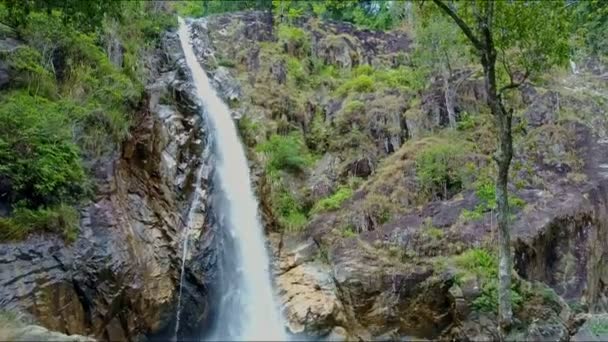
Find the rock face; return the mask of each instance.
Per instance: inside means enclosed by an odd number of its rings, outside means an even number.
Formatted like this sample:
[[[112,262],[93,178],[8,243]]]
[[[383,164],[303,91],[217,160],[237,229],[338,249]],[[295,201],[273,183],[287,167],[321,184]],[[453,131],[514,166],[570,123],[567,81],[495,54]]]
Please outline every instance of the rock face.
[[[210,171],[209,153],[193,96],[190,91],[177,37],[169,33],[164,41],[164,50],[157,51],[153,82],[147,86],[147,102],[136,115],[131,137],[124,144],[121,152],[98,161],[92,166],[98,189],[95,198],[81,209],[81,227],[78,239],[69,245],[52,236],[34,236],[23,242],[0,245],[0,304],[3,310],[19,311],[48,329],[67,334],[80,334],[108,340],[134,340],[146,334],[162,334],[174,319],[181,257],[183,231],[197,172],[203,167],[203,198]],[[186,291],[184,302],[190,306],[184,310],[194,325],[204,317],[206,304],[205,291]],[[191,242],[194,246],[204,232],[205,204],[204,200],[199,208],[193,208],[197,213],[191,229]],[[187,288],[202,288],[199,278],[187,277]],[[191,248],[190,261],[198,248]]]

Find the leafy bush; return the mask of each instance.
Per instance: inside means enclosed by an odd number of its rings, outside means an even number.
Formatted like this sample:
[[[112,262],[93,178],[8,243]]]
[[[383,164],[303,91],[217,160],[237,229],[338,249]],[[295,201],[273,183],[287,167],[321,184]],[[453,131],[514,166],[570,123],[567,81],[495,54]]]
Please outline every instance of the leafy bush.
[[[374,80],[371,76],[363,74],[351,79],[347,81],[343,84],[337,89],[337,94],[340,96],[344,96],[350,92],[354,92],[363,93],[370,92],[374,90]]]
[[[271,202],[273,206],[273,211],[278,221],[282,228],[288,231],[297,231],[304,227],[308,220],[303,208],[285,188],[280,188],[276,191],[273,191]]]
[[[78,230],[79,216],[77,211],[72,207],[65,205],[58,205],[52,207],[34,210],[21,207],[17,207],[9,218],[0,218],[0,241],[15,240],[19,240],[24,238],[30,233],[43,231],[61,234],[67,242],[76,240]]]
[[[416,158],[416,173],[423,192],[432,197],[438,196],[443,199],[447,199],[454,193],[458,191],[462,188],[464,177],[464,172],[463,167],[467,151],[466,145],[449,142],[441,142],[427,147],[418,154]]]
[[[276,135],[272,135],[268,141],[258,145],[257,150],[266,154],[267,158],[266,165],[266,172],[272,176],[277,174],[277,172],[282,170],[294,173],[302,172],[312,159],[308,153],[301,134],[294,133],[286,136]]]
[[[51,97],[56,97],[57,89],[55,82],[54,75],[42,66],[42,55],[36,50],[27,46],[21,46],[6,56],[8,64],[15,73],[15,80],[12,85],[15,88],[23,87],[27,89],[30,94]]]
[[[352,197],[353,191],[350,187],[340,187],[335,193],[328,197],[322,199],[315,204],[311,212],[316,213],[326,211],[330,211],[339,209],[343,202],[347,200]]]
[[[461,214],[464,219],[471,221],[478,220],[482,218],[486,212],[497,209],[495,186],[491,180],[487,178],[482,178],[476,181],[476,195],[480,202],[473,211],[464,209]],[[511,193],[510,192],[508,199],[510,209],[520,208],[526,205],[526,202],[522,199]]]
[[[288,57],[286,63],[287,74],[288,78],[296,84],[301,84],[306,81],[306,72],[299,59],[295,57]]]
[[[84,192],[86,178],[81,162],[79,149],[72,141],[72,127],[69,116],[61,105],[38,97],[32,97],[22,92],[13,92],[0,102],[0,177],[8,180],[12,189],[11,202],[24,201],[33,206],[54,204],[79,198]]]
[[[484,249],[476,248],[468,250],[457,256],[454,259],[456,265],[461,268],[461,273],[457,274],[457,281],[462,281],[463,276],[474,276],[480,281],[481,289],[481,294],[473,301],[473,305],[477,310],[496,313],[498,308],[498,261],[496,256],[492,253]],[[512,302],[515,309],[519,307],[523,302],[524,298],[519,282],[513,282],[511,290]]]
[[[310,51],[310,39],[308,33],[302,29],[292,26],[282,24],[277,27],[277,34],[279,41],[279,43],[284,45],[288,53],[294,56],[298,57],[302,57],[308,55]]]

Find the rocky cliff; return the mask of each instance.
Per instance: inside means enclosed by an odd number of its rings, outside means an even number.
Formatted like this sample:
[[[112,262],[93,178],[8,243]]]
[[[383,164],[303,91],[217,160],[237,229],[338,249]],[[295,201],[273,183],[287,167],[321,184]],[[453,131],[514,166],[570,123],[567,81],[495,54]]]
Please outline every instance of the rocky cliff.
[[[167,34],[161,47],[155,52],[150,70],[150,81],[146,88],[146,98],[135,118],[129,139],[123,143],[122,149],[111,156],[94,162],[96,193],[95,198],[80,209],[81,217],[80,232],[76,241],[68,244],[58,237],[46,235],[33,236],[24,241],[0,245],[0,302],[3,310],[21,313],[24,317],[59,333],[84,335],[107,340],[133,340],[148,334],[162,333],[174,320],[185,218],[194,191],[205,191],[205,180],[200,188],[195,189],[194,180],[201,167],[204,181],[211,170],[205,134],[194,98],[190,93],[189,77],[181,59],[181,48],[175,34]],[[205,291],[200,280],[187,277],[185,301],[197,310],[184,310],[197,313],[191,320],[193,324],[200,320],[206,306]],[[205,204],[203,200],[192,225],[191,243],[195,244],[203,233]]]
[[[493,140],[491,119],[483,109],[484,96],[480,82],[471,71],[459,87],[456,100],[459,128],[455,133],[444,129],[448,117],[438,80],[426,80],[428,86],[418,93],[380,78],[369,88],[356,82],[364,82],[367,68],[373,67],[375,73],[403,68],[412,43],[406,31],[383,33],[359,30],[349,24],[325,22],[310,18],[297,23],[300,36],[270,25],[263,13],[242,13],[199,20],[194,24],[200,55],[241,121],[241,131],[258,175],[258,189],[269,228],[284,231],[270,234],[276,262],[276,280],[289,330],[295,335],[333,338],[452,338],[472,340],[497,338],[492,284],[476,264],[497,239],[491,210],[479,190],[457,185],[428,197],[418,179],[417,154],[439,143],[461,144],[466,156],[459,162],[478,170],[477,185],[491,164]],[[509,339],[568,340],[586,318],[580,312],[605,312],[605,288],[604,271],[606,206],[605,137],[606,91],[606,82],[597,66],[578,74],[555,77],[524,87],[510,100],[517,104],[516,157],[511,191],[519,200],[513,215],[513,239],[517,273],[515,289],[517,323]],[[308,149],[318,154],[313,164],[300,172],[268,176],[268,157],[259,147],[270,135],[301,131]],[[280,219],[283,208],[276,208],[276,187],[292,195],[308,212],[308,223],[296,233]],[[359,177],[351,196],[330,210],[315,210],[316,202],[330,197],[353,177]],[[326,127],[329,144],[319,132],[319,126]],[[351,81],[353,89],[343,90]]]

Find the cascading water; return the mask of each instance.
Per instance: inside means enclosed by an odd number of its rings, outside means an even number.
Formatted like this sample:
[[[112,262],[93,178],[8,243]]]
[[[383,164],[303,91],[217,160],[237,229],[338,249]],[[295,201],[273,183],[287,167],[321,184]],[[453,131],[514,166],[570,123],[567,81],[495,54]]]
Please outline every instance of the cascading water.
[[[269,269],[269,260],[265,246],[265,242],[258,212],[258,206],[252,188],[247,160],[229,109],[218,96],[194,54],[188,27],[180,17],[179,22],[179,35],[187,65],[191,71],[197,94],[203,105],[206,116],[205,120],[211,129],[215,168],[214,187],[217,200],[214,210],[222,215],[218,223],[224,232],[225,241],[222,251],[223,264],[220,278],[222,293],[221,304],[216,308],[217,316],[210,339],[229,340],[240,340],[277,341],[286,339],[281,318],[275,303]]]
[[[184,232],[182,239],[182,252],[181,263],[180,278],[176,316],[176,320],[174,336],[176,340],[179,331],[181,315],[182,303],[181,304],[182,299],[186,260],[188,255],[188,250],[190,239],[190,232],[194,217],[202,199],[200,187],[204,170],[202,164],[197,173],[196,179],[194,184],[196,186],[193,197],[185,223]]]

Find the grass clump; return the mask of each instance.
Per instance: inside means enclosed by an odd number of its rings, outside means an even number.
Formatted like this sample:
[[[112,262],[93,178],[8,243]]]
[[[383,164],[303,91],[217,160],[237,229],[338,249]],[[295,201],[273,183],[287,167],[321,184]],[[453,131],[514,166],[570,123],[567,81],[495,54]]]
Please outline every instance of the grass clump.
[[[456,277],[456,281],[461,283],[468,277],[475,277],[481,288],[481,294],[473,302],[473,307],[478,311],[497,313],[498,307],[498,260],[495,254],[485,249],[479,248],[474,248],[466,251],[454,258],[454,263],[459,268],[459,272]],[[520,287],[520,282],[513,282],[511,290],[511,296],[514,309],[520,307],[524,300],[523,291]]]
[[[273,191],[271,197],[271,201],[274,213],[277,218],[279,224],[285,231],[299,231],[305,226],[308,221],[308,218],[304,209],[300,203],[293,197],[289,191],[283,188],[279,188],[277,191]]]
[[[324,198],[319,201],[313,206],[312,213],[316,213],[336,210],[340,208],[343,203],[347,200],[352,197],[353,191],[350,187],[343,186],[338,189],[335,193],[328,197]]]
[[[33,232],[46,232],[57,233],[63,236],[64,239],[69,242],[75,241],[78,233],[79,214],[73,207],[62,204],[60,205],[33,210],[21,207],[16,208],[10,217],[6,218],[0,218],[0,241],[16,240],[20,240],[26,237]]]
[[[468,210],[466,209],[462,211],[461,215],[465,220],[472,221],[481,219],[489,211],[495,210],[497,208],[495,186],[491,180],[487,178],[482,178],[476,181],[476,195],[480,203],[476,206],[474,210]],[[509,206],[511,210],[524,207],[527,204],[524,200],[511,193],[508,196]]]

